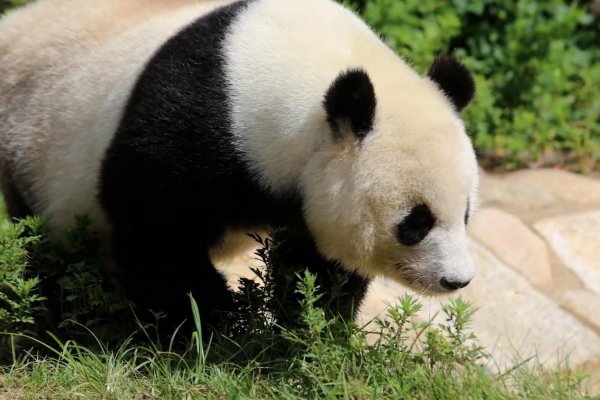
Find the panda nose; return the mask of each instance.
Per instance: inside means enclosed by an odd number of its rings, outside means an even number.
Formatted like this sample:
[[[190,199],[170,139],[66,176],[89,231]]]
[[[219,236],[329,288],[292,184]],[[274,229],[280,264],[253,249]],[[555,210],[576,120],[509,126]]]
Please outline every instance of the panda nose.
[[[463,281],[449,280],[443,277],[440,281],[440,285],[445,288],[451,290],[455,290],[463,288],[467,286],[470,282],[470,280],[466,281]]]

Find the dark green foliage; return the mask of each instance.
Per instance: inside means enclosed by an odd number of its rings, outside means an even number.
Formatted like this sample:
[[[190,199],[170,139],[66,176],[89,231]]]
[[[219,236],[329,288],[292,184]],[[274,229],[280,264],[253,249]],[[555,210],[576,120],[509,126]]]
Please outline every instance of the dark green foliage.
[[[40,236],[37,235],[40,225],[39,219],[30,219],[13,224],[4,221],[0,222],[0,332],[30,333],[35,330],[36,317],[45,312],[43,302],[45,298],[41,296],[39,288],[40,284],[40,279],[29,270],[28,249],[40,242]]]
[[[299,270],[310,269],[311,265],[293,265],[297,260],[289,254],[294,255],[294,250],[288,243],[294,243],[291,236],[292,232],[285,228],[280,227],[272,230],[267,238],[252,236],[260,246],[255,255],[265,266],[265,270],[254,270],[260,284],[255,281],[244,279],[240,280],[241,288],[240,295],[244,297],[236,299],[241,310],[248,309],[254,304],[264,304],[268,306],[267,312],[278,324],[289,325],[299,324],[299,317],[302,307],[296,288],[300,278],[297,274]],[[316,284],[329,288],[327,296],[320,296],[317,306],[324,309],[330,317],[336,317],[339,312],[346,312],[349,308],[350,301],[348,294],[342,289],[348,280],[349,274],[340,268],[332,271],[324,271],[318,276]],[[258,290],[263,298],[255,299],[250,295]],[[252,311],[249,318],[255,320]],[[245,299],[250,299],[250,303],[244,303]]]
[[[386,39],[387,43],[423,73],[435,54],[453,53],[475,73],[478,89],[475,101],[466,111],[465,120],[481,155],[489,167],[500,163],[509,168],[526,165],[565,164],[577,169],[589,169],[597,166],[600,152],[600,97],[597,90],[600,85],[600,21],[581,4],[563,0],[517,0],[513,1],[485,0],[468,1],[464,0],[441,1],[437,0],[370,0],[365,2],[349,1],[356,9],[362,2],[361,15]]]
[[[258,242],[260,246],[255,253],[256,257],[263,262],[265,268],[252,268],[252,271],[255,275],[255,279],[239,278],[240,289],[234,294],[234,301],[239,312],[231,316],[231,320],[236,321],[235,325],[231,327],[233,335],[272,335],[274,332],[274,326],[277,316],[278,305],[275,296],[275,286],[272,278],[274,266],[272,250],[274,246],[272,239],[268,238],[263,238],[258,235],[252,237]]]
[[[96,331],[107,330],[114,335],[122,326],[123,320],[130,319],[130,308],[122,293],[122,290],[118,283],[107,274],[105,263],[100,254],[100,240],[90,228],[90,221],[85,217],[76,217],[74,227],[63,234],[59,233],[55,236],[44,230],[40,240],[30,249],[31,269],[44,278],[42,288],[44,294],[49,300],[49,307],[53,314],[52,327],[56,325],[72,337],[76,335],[80,329],[79,324]]]
[[[12,8],[18,7],[19,6],[25,4],[31,0],[0,0],[0,14]]]
[[[289,345],[282,334],[287,331],[305,331],[310,323],[304,314],[307,308],[320,310],[328,320],[338,328],[334,330],[340,339],[349,337],[348,326],[332,311],[337,309],[337,301],[344,299],[339,289],[347,277],[345,272],[332,272],[330,278],[334,284],[330,293],[325,296],[317,292],[318,278],[307,273],[299,275],[295,269],[290,268],[281,261],[281,255],[286,249],[285,243],[289,233],[284,229],[277,229],[266,238],[256,235],[252,235],[259,245],[255,253],[256,258],[261,261],[263,267],[251,269],[254,274],[253,279],[240,278],[238,288],[233,295],[237,310],[227,317],[232,324],[214,338],[218,346],[213,355],[240,363],[264,361],[271,362],[275,359],[287,360],[294,355],[297,349]],[[312,293],[310,304],[306,302],[304,291],[308,290]],[[230,346],[233,341],[236,345]]]
[[[3,220],[0,224],[0,316],[0,332],[6,332],[44,337],[47,330],[69,337],[89,336],[88,329],[92,329],[102,338],[116,340],[132,332],[135,325],[122,323],[132,319],[130,308],[115,281],[104,274],[99,259],[99,239],[89,228],[89,220],[79,216],[74,227],[63,235],[51,236],[39,218],[30,218],[14,223]],[[5,356],[9,347],[3,345],[0,349],[0,357]]]

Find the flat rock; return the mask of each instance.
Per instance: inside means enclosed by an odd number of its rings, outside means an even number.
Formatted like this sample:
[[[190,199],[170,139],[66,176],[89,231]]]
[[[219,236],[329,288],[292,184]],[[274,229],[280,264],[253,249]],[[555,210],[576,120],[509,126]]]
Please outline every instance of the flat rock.
[[[533,231],[518,218],[506,212],[496,208],[484,208],[475,215],[469,227],[469,234],[490,249],[498,258],[519,272],[535,285],[540,286],[549,284],[552,279],[551,264],[549,254],[546,243]]]
[[[478,275],[472,283],[459,294],[479,308],[474,317],[472,328],[482,345],[493,354],[496,365],[490,364],[490,368],[503,370],[519,361],[535,355],[542,364],[550,367],[555,366],[568,355],[570,365],[574,367],[600,361],[600,337],[571,314],[564,310],[532,286],[527,280],[501,261],[482,245],[472,242],[472,253],[478,266]],[[362,309],[362,321],[370,320],[374,315],[382,313],[385,306],[383,302],[394,303],[396,298],[407,290],[391,282],[376,280]],[[440,304],[444,298],[423,299],[423,318],[434,315],[440,310]]]
[[[566,291],[562,296],[562,301],[561,305],[566,309],[587,323],[599,332],[600,332],[600,296],[587,290],[580,289]]]
[[[585,286],[600,295],[600,211],[591,212],[554,218],[543,220],[535,224],[535,229],[543,235],[566,267],[572,270],[580,279]]]
[[[566,202],[583,205],[600,205],[600,180],[591,178],[565,171],[553,169],[539,169],[535,170],[525,170],[519,171],[506,175],[504,179],[511,185],[515,185],[528,188],[539,191],[541,195],[554,197]]]
[[[516,183],[509,180],[510,174],[506,174],[501,176],[482,173],[481,176],[480,194],[482,205],[495,205],[512,208],[520,210],[539,209],[546,209],[560,204],[560,200],[550,193],[545,192],[526,184]]]

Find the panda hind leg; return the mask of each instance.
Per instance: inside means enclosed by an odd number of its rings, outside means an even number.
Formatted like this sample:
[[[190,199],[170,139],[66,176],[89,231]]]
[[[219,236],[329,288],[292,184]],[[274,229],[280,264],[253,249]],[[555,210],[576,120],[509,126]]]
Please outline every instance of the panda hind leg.
[[[179,231],[155,226],[148,229],[114,229],[114,255],[122,275],[123,282],[130,299],[134,301],[145,322],[152,322],[153,312],[163,312],[167,315],[158,321],[159,336],[167,338],[183,323],[180,330],[184,338],[194,328],[189,294],[192,295],[198,306],[203,330],[219,329],[226,321],[227,314],[234,310],[233,298],[225,279],[217,270],[212,263],[209,256],[207,246],[203,248],[201,242],[191,240],[193,235],[183,233],[172,234]]]

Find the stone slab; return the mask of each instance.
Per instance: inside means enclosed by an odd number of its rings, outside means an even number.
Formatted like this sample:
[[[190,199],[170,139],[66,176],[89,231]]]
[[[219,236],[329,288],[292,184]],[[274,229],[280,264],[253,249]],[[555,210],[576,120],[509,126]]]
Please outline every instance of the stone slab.
[[[501,176],[482,173],[481,177],[480,192],[481,201],[483,205],[494,205],[521,210],[540,209],[548,209],[560,204],[560,200],[550,193],[545,192],[525,184],[515,183],[509,180],[510,175],[503,175]]]
[[[584,205],[600,205],[600,180],[557,169],[539,169],[535,170],[523,170],[508,174],[505,178],[508,184],[531,188],[538,191],[543,194],[552,196],[566,202]]]
[[[497,208],[483,208],[475,215],[469,226],[469,234],[487,247],[504,262],[526,277],[530,282],[537,286],[548,285],[552,279],[551,264],[547,245],[539,236],[517,217]]]
[[[600,211],[586,213],[565,216],[543,220],[535,224],[534,228],[544,236],[564,265],[573,271],[579,278],[585,287],[600,295]]]

